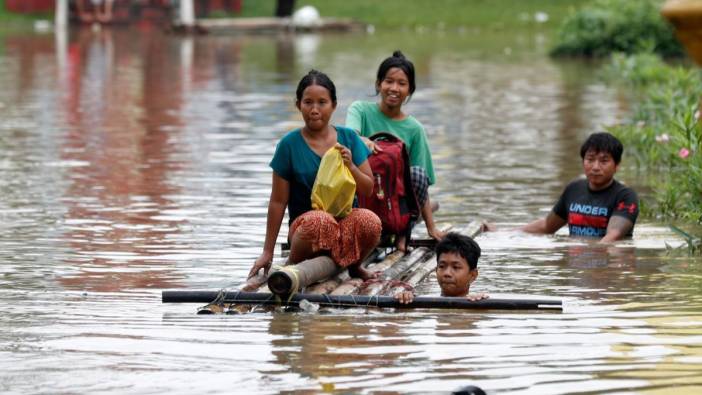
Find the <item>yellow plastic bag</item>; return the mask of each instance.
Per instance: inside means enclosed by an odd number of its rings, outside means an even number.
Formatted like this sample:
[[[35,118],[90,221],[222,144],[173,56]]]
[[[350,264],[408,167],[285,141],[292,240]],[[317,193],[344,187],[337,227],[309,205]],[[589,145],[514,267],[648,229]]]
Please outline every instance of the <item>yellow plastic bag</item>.
[[[346,216],[351,212],[356,188],[356,183],[350,170],[344,165],[342,156],[339,150],[332,146],[323,156],[313,185],[311,198],[312,202],[312,208],[325,211],[337,218],[342,218]]]

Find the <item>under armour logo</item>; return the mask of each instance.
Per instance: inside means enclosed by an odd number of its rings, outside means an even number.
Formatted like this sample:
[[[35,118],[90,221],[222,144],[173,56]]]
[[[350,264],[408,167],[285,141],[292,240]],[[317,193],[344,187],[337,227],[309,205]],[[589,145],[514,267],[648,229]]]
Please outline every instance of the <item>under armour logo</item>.
[[[628,205],[624,202],[620,202],[617,207],[618,212],[619,211],[623,211],[625,210],[632,214],[634,213],[637,207],[636,203],[632,203]]]

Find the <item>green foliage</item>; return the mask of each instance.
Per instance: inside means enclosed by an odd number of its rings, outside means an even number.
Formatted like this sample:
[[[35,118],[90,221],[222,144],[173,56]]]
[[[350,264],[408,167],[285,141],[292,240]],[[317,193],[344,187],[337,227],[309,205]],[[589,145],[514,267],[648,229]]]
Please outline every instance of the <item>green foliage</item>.
[[[620,54],[613,57],[609,73],[628,85],[634,93],[635,108],[632,124],[609,127],[610,131],[622,140],[629,156],[635,158],[637,165],[650,172],[655,201],[650,207],[658,216],[702,223],[702,125],[700,121],[700,99],[702,95],[702,74],[699,69],[669,66],[653,54],[626,56]]]
[[[660,14],[661,0],[596,0],[591,5],[581,9],[569,16],[564,22],[560,29],[556,45],[551,52],[553,56],[574,56],[603,57],[615,52],[634,53],[652,51],[666,57],[682,56],[684,52],[681,45],[675,37],[673,29],[663,18]]]

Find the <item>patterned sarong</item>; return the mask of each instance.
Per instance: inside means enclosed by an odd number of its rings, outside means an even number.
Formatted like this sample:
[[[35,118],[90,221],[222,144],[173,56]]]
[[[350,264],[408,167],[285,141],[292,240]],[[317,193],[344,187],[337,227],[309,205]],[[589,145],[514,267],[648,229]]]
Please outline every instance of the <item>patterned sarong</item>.
[[[355,207],[350,214],[343,219],[337,220],[330,214],[320,210],[309,211],[299,216],[291,225],[289,234],[290,240],[297,232],[303,240],[311,241],[313,252],[329,251],[332,258],[336,263],[343,267],[358,263],[364,258],[363,253],[369,251],[379,243],[382,226],[379,217],[370,210]]]

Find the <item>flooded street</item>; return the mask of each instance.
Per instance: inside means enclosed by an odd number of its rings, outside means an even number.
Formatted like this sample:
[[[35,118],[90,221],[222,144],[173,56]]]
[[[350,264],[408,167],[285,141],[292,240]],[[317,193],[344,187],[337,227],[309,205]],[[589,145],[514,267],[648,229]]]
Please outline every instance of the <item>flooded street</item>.
[[[548,59],[548,38],[535,31],[516,32],[488,31],[307,35],[212,35],[189,38],[136,29],[76,30],[63,41],[51,35],[0,31],[0,365],[0,393],[106,393],[135,394],[447,392],[472,383],[491,393],[534,394],[603,393],[698,394],[702,387],[702,259],[666,249],[666,243],[681,243],[665,224],[640,219],[633,239],[604,248],[564,236],[533,236],[508,230],[547,213],[567,182],[581,174],[579,146],[587,134],[627,118],[628,104],[622,94],[597,79],[597,64]],[[312,313],[258,313],[236,316],[197,316],[196,305],[162,305],[162,289],[238,289],[262,248],[271,178],[269,163],[280,136],[303,123],[293,103],[297,81],[312,67],[328,73],[338,87],[339,105],[332,120],[343,125],[347,108],[355,99],[373,100],[375,72],[380,61],[401,48],[417,67],[417,90],[406,109],[426,125],[438,177],[431,196],[441,202],[438,223],[460,225],[479,218],[495,222],[500,230],[478,236],[483,252],[479,265],[480,276],[470,290],[498,296],[533,295],[564,298],[564,312],[335,310]],[[617,178],[636,187],[639,176],[625,156]],[[439,293],[434,277],[418,288],[421,294]]]

